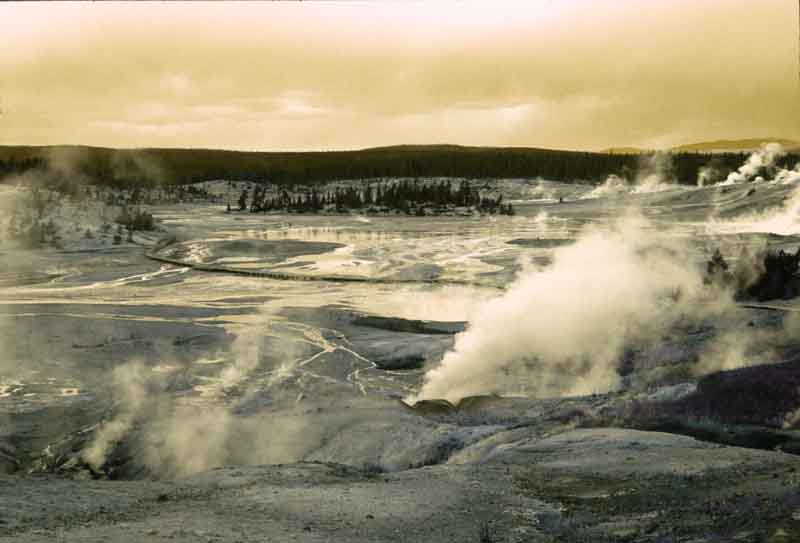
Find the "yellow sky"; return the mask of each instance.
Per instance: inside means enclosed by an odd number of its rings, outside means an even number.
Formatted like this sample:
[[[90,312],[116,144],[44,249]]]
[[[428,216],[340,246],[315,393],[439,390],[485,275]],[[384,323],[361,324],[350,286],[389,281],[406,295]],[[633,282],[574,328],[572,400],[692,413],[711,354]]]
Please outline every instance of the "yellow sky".
[[[339,149],[406,143],[445,143],[591,149],[628,145],[655,147],[711,139],[773,136],[800,139],[800,95],[797,72],[797,0],[530,0],[520,2],[186,3],[0,3],[0,144],[85,144],[123,147],[164,146],[270,150]]]

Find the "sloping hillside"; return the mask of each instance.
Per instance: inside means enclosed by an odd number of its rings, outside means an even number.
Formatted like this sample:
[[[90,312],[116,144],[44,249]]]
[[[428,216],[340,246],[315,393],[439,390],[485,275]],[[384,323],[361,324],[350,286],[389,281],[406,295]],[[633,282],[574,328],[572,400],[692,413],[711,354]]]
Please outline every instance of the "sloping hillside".
[[[468,147],[449,145],[375,147],[353,151],[311,152],[248,152],[224,150],[147,148],[141,149],[118,149],[78,146],[0,146],[0,178],[33,171],[43,173],[62,181],[85,180],[92,183],[117,186],[189,183],[214,179],[273,182],[282,184],[311,183],[342,179],[357,179],[385,177],[522,178],[543,178],[556,181],[600,183],[612,174],[632,178],[644,158],[630,153],[599,153],[514,147]],[[724,174],[739,167],[745,158],[743,153],[712,154],[699,151],[673,154],[670,174],[683,184],[695,184],[698,169],[714,161],[714,169]],[[789,162],[798,158],[786,157]]]

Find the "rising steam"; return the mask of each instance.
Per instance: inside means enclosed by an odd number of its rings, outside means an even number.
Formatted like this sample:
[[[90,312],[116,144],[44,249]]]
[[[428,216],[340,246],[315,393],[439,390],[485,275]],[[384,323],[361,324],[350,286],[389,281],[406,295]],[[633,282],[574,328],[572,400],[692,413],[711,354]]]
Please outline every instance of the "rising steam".
[[[751,154],[745,163],[736,171],[729,174],[723,185],[731,185],[751,181],[762,181],[765,179],[759,175],[774,168],[777,160],[785,154],[783,147],[778,143],[769,143],[764,145],[757,151]]]
[[[536,396],[574,395],[610,390],[618,384],[617,363],[625,345],[656,339],[661,331],[681,316],[700,296],[702,281],[697,268],[681,259],[673,241],[655,232],[640,217],[628,217],[606,231],[595,228],[586,231],[575,244],[557,250],[551,267],[524,275],[503,295],[487,303],[473,318],[466,332],[458,336],[453,349],[447,353],[439,366],[428,372],[417,399],[442,398],[453,400],[480,393],[523,393]]]
[[[753,232],[789,235],[800,233],[800,162],[793,169],[777,168],[775,161],[785,153],[779,144],[773,143],[765,146],[760,150],[752,154],[744,165],[730,175],[724,184],[730,185],[746,181],[756,182],[770,186],[797,186],[779,207],[751,213],[726,221],[710,220],[709,230],[728,233]],[[770,178],[766,179],[758,173],[770,174]]]
[[[113,372],[113,386],[115,394],[119,401],[119,411],[115,417],[102,424],[94,434],[94,438],[90,445],[83,453],[84,461],[95,469],[99,469],[104,463],[111,448],[130,431],[138,416],[148,401],[148,380],[147,370],[142,363],[133,362],[116,368]]]
[[[669,190],[677,188],[672,168],[672,155],[667,152],[657,152],[640,156],[636,177],[631,181],[617,175],[610,175],[605,182],[586,194],[581,198],[588,199],[620,196],[627,194],[644,194]]]

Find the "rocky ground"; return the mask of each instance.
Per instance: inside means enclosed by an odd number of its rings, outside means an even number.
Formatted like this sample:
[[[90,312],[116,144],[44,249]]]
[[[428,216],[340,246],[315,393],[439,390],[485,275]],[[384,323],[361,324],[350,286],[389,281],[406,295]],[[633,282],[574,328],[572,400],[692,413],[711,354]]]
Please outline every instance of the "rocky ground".
[[[451,463],[389,473],[323,463],[221,468],[176,481],[74,481],[45,476],[15,476],[4,478],[0,490],[0,540],[25,542],[66,541],[375,541],[526,541],[794,541],[800,534],[800,458],[789,454],[720,446],[670,434],[606,428],[572,430],[547,437],[525,429],[515,430],[514,440],[497,447],[482,463]]]

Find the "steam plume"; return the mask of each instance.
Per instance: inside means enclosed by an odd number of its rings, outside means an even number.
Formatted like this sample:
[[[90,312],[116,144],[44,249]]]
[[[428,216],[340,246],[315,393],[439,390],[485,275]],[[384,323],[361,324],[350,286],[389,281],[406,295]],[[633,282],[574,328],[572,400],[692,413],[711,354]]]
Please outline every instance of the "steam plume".
[[[113,418],[102,425],[95,434],[92,442],[83,454],[84,460],[95,469],[99,469],[104,463],[110,449],[130,431],[140,411],[148,400],[148,381],[145,366],[135,362],[115,368],[113,374],[113,384],[115,393],[119,399],[119,413]]]
[[[618,382],[616,366],[622,350],[628,342],[642,342],[658,336],[660,330],[676,320],[699,295],[702,283],[698,269],[679,259],[672,241],[650,229],[642,217],[628,217],[606,231],[595,228],[588,230],[575,244],[556,250],[553,263],[549,268],[524,275],[504,295],[488,302],[470,323],[467,331],[457,337],[453,350],[446,354],[439,367],[428,372],[418,398],[444,398],[454,401],[471,394],[523,392],[530,395],[547,396],[582,394],[612,389]]]
[[[612,197],[627,194],[644,194],[673,189],[677,187],[672,170],[672,155],[667,152],[657,152],[640,156],[636,178],[631,182],[624,178],[617,175],[610,175],[603,184],[583,196],[584,199],[593,198]]]
[[[783,147],[777,143],[769,143],[764,145],[757,151],[751,154],[747,161],[735,172],[730,173],[723,185],[730,185],[754,180],[759,173],[774,167],[776,160],[785,154]]]
[[[775,172],[773,178],[768,182],[772,185],[797,185],[795,189],[780,207],[756,213],[747,214],[728,221],[710,221],[710,230],[726,232],[753,232],[772,233],[784,235],[791,235],[800,233],[800,164],[797,164],[793,170],[785,169],[780,169]]]

